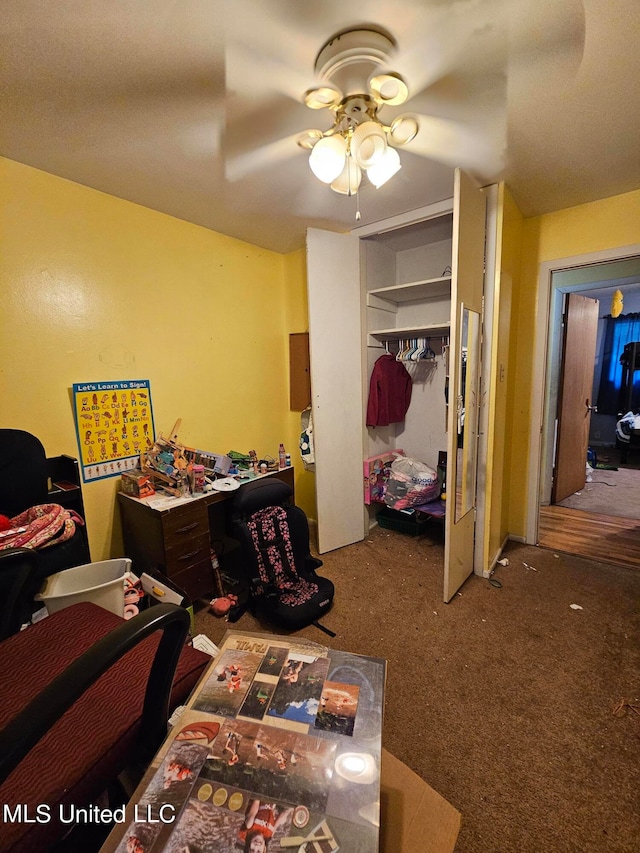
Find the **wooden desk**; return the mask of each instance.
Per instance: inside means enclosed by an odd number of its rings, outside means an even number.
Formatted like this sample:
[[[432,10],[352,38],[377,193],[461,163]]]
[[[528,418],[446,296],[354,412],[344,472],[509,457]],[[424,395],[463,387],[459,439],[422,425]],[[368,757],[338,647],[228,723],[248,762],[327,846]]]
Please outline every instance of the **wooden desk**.
[[[123,533],[125,555],[133,560],[133,570],[138,576],[144,572],[163,573],[193,600],[207,595],[214,591],[210,549],[213,544],[230,542],[227,532],[227,508],[228,502],[235,492],[210,492],[162,509],[155,508],[144,501],[119,492],[118,497]],[[290,467],[261,476],[278,478],[294,488],[294,468]]]
[[[330,649],[301,638],[227,631],[218,654],[203,677],[140,784],[120,821],[103,846],[102,853],[123,853],[134,848],[136,839],[140,850],[203,851],[207,853],[237,853],[247,830],[261,825],[258,818],[250,828],[251,816],[258,808],[270,853],[286,849],[308,853],[379,853],[381,739],[386,661]],[[303,839],[315,837],[323,839],[302,846]],[[283,815],[273,825],[271,816]],[[286,678],[293,671],[297,681]]]

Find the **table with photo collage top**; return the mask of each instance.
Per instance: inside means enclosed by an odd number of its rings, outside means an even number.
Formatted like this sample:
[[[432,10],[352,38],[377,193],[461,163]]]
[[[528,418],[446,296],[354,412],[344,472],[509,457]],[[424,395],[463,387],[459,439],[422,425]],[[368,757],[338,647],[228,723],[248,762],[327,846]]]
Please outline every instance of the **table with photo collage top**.
[[[270,853],[286,849],[308,853],[377,853],[379,841],[381,742],[386,665],[383,659],[336,651],[298,637],[227,631],[219,650],[166,739],[129,804],[123,821],[117,824],[102,849],[102,853]]]

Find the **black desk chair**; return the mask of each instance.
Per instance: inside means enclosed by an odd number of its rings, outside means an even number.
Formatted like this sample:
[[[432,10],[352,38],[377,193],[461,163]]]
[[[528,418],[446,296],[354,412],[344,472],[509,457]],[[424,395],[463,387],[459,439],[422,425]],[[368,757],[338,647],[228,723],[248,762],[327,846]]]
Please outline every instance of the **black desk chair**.
[[[33,596],[37,590],[38,563],[39,557],[34,550],[23,548],[0,551],[0,641],[18,632],[23,624],[29,621],[32,611]]]
[[[109,792],[115,797],[111,804],[119,806],[127,794],[118,788],[117,779],[123,772],[133,770],[133,783],[137,783],[166,735],[168,714],[185,702],[211,658],[184,643],[191,622],[187,611],[173,604],[158,604],[127,621],[91,603],[83,602],[58,612],[0,643],[0,801],[13,813],[34,816],[40,803],[50,808],[50,822],[13,822],[4,824],[0,850],[22,853],[55,849],[70,827],[60,820],[61,807],[68,815],[71,805],[84,809]],[[88,851],[94,848],[80,839],[67,849]]]
[[[11,518],[34,506],[61,502],[49,494],[49,462],[43,445],[37,437],[23,430],[0,429],[0,513]],[[17,617],[25,622],[24,606],[39,589],[45,578],[60,571],[90,562],[87,534],[84,525],[78,525],[72,539],[37,551],[37,560],[27,560],[22,552],[10,557],[12,551],[0,551],[0,574],[8,572],[10,577],[0,577],[0,591],[10,590],[13,597],[12,607],[8,608],[6,599],[0,599],[0,638],[8,635],[1,630],[9,624],[14,625]],[[13,549],[21,552],[25,549]]]

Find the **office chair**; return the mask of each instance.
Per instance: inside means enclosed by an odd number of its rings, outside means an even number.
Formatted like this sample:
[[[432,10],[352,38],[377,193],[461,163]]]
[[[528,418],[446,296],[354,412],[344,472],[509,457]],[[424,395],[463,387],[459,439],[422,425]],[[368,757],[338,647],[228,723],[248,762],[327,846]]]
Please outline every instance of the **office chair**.
[[[23,430],[0,429],[0,513],[11,518],[34,506],[50,503],[62,502],[49,494],[49,479],[52,466],[63,457],[47,458],[44,446],[37,437]],[[79,525],[72,539],[45,549],[39,570],[43,577],[73,566],[90,562],[87,534],[84,526]],[[80,497],[79,515],[83,515],[83,505]],[[71,457],[64,457],[67,461],[72,462]]]
[[[21,626],[30,620],[32,609],[33,596],[37,591],[38,560],[39,556],[37,552],[23,547],[0,551],[0,641],[19,631]]]
[[[37,437],[23,430],[0,429],[0,513],[11,518],[34,506],[57,502],[55,497],[49,495],[49,477],[51,463],[63,457],[48,460],[44,447]],[[38,560],[32,563],[28,579],[28,587],[23,588],[18,601],[23,604],[38,591],[44,579],[50,575],[69,568],[91,562],[86,529],[83,525],[78,525],[72,539],[38,550]],[[9,565],[14,567],[19,563],[24,563],[24,555],[16,558],[5,558],[0,563],[0,573],[10,570]],[[0,607],[5,615],[5,619],[13,620],[13,616],[6,613],[7,608],[0,598]],[[0,578],[0,589],[10,586],[13,581]],[[25,622],[24,613],[20,612],[20,619]],[[0,633],[0,638],[5,637],[7,633]],[[26,622],[31,614],[27,613]]]
[[[188,611],[175,605],[157,604],[127,621],[87,601],[56,613],[0,643],[0,800],[7,813],[23,819],[4,822],[0,843],[1,853],[28,853],[35,850],[51,850],[70,829],[59,818],[61,805],[68,815],[70,807],[88,807],[111,788],[119,775],[131,769],[138,780],[166,735],[168,715],[177,706],[183,704],[211,658],[184,643],[190,623]],[[37,805],[46,805],[49,822],[35,821]]]

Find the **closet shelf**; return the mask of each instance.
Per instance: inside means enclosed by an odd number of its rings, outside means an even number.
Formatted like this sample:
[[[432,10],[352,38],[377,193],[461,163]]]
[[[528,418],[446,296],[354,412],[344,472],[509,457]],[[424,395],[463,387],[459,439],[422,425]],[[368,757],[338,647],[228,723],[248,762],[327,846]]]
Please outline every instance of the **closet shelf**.
[[[393,306],[399,303],[436,298],[450,295],[451,276],[436,278],[374,289],[367,292],[367,306],[393,310]]]
[[[374,346],[381,341],[417,337],[432,337],[449,336],[450,328],[450,323],[436,323],[438,324],[417,325],[406,327],[397,327],[385,329],[369,330],[369,346]]]

